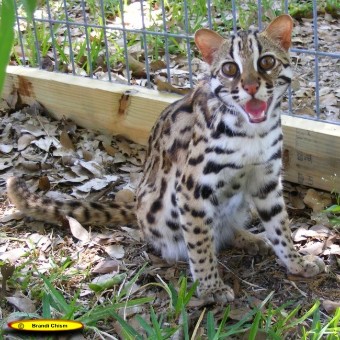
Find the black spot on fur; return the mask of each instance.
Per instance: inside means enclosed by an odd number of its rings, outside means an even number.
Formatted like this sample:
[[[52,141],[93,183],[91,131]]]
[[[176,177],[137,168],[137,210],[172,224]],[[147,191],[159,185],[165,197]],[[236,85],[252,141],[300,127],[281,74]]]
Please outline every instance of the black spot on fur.
[[[282,212],[283,208],[281,205],[277,204],[278,205],[274,205],[270,210],[258,210],[260,217],[264,222],[266,222],[270,221],[273,217]]]
[[[198,165],[200,163],[204,160],[204,155],[202,154],[198,156],[199,157],[193,158],[193,157],[188,160],[188,164],[194,166]]]
[[[174,222],[169,220],[170,221],[166,221],[166,225],[172,230],[175,231],[179,230],[180,226],[179,223]]]
[[[192,209],[191,213],[193,217],[198,217],[202,218],[205,217],[206,214],[204,210],[200,210],[200,211],[198,210]]]
[[[210,195],[211,195],[213,191],[211,187],[207,185],[203,185],[201,188],[201,195],[203,199],[208,199]]]
[[[162,201],[159,199],[158,199],[152,203],[150,210],[150,212],[154,214],[155,213],[162,209]]]
[[[189,191],[193,188],[194,184],[194,183],[193,179],[191,175],[190,174],[187,180],[186,185],[186,186]]]

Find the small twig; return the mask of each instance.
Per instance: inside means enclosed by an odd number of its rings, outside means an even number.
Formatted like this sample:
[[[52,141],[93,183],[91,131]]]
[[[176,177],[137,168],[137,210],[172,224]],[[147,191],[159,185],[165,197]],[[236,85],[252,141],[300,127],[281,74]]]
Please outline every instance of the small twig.
[[[305,297],[307,297],[307,293],[306,293],[299,288],[297,286],[295,282],[290,280],[286,280],[286,278],[284,281],[289,283],[298,291]]]
[[[226,265],[219,261],[220,266],[221,265],[230,272],[237,278],[244,283],[252,287],[257,288],[264,290],[266,290],[266,289],[262,287],[251,283],[247,281],[242,279],[234,272],[228,267]]]

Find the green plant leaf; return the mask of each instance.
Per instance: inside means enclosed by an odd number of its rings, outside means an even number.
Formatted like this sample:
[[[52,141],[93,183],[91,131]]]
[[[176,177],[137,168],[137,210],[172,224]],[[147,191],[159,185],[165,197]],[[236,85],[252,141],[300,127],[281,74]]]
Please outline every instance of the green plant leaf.
[[[324,210],[326,212],[336,213],[340,213],[340,205],[334,204],[336,205],[333,205]]]
[[[147,303],[152,302],[154,298],[150,297],[144,297],[146,298],[141,298],[133,300],[129,300],[125,302],[117,303],[112,305],[106,306],[97,306],[80,317],[76,319],[76,320],[88,325],[96,324],[99,320],[103,320],[110,316],[115,311],[120,308],[125,308],[132,307],[143,304]]]
[[[44,291],[42,298],[42,317],[47,319],[51,318],[51,310],[50,299],[50,295],[45,292]]]
[[[45,276],[41,275],[41,277],[49,291],[51,297],[56,304],[59,309],[59,311],[65,314],[71,315],[73,313],[73,309],[66,301],[62,295],[51,283]]]
[[[108,278],[104,281],[95,283],[91,283],[89,284],[89,288],[95,292],[99,292],[110,288],[116,285],[121,283],[126,277],[126,274],[124,273],[120,274],[118,274]]]
[[[35,10],[37,4],[37,0],[21,0],[22,3],[26,12],[27,16],[30,21],[33,19],[33,14]],[[8,2],[7,0],[6,2]]]
[[[1,94],[4,83],[6,73],[6,69],[8,62],[14,38],[14,32],[15,12],[14,1],[2,1],[0,8],[0,94]]]
[[[207,323],[206,321],[207,327],[207,331],[208,339],[214,339],[215,335],[216,335],[215,324],[214,316],[212,312],[210,310],[207,315]]]

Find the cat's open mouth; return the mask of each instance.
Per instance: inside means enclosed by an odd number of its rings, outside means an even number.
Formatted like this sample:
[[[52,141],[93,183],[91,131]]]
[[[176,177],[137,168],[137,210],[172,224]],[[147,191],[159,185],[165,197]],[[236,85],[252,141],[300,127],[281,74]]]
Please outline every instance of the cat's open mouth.
[[[243,106],[243,108],[248,115],[249,119],[251,123],[259,123],[266,120],[267,117],[266,112],[267,114],[267,109],[270,105],[272,98],[269,99],[268,102],[263,101],[255,98],[254,98],[250,100]]]

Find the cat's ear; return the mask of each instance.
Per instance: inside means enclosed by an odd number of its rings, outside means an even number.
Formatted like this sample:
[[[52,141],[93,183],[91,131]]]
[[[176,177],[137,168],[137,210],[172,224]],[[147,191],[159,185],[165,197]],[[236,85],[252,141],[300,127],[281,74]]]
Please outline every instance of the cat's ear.
[[[195,39],[195,43],[202,55],[204,60],[205,61],[209,64],[211,64],[213,60],[215,54],[225,40],[224,38],[217,33],[211,30],[203,28],[196,31],[194,38]]]
[[[262,34],[263,34],[279,44],[280,46],[286,50],[290,49],[291,43],[291,36],[293,28],[293,22],[292,18],[288,15],[284,14],[279,16],[272,21]]]

